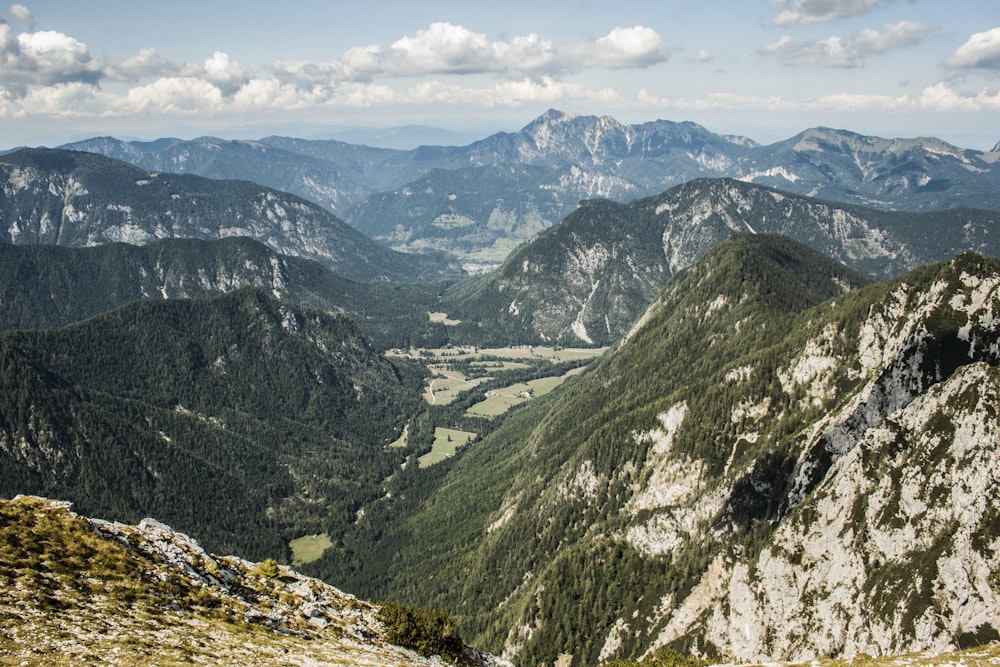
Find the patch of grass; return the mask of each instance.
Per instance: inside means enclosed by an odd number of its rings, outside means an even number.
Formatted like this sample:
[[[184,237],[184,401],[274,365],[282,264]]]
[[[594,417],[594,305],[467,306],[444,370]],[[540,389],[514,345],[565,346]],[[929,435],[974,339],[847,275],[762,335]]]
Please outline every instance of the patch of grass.
[[[404,448],[408,445],[409,431],[409,424],[406,424],[400,437],[389,445],[390,448]]]
[[[550,376],[531,380],[526,383],[517,383],[488,393],[484,400],[470,407],[466,414],[471,416],[482,417],[495,417],[503,414],[513,407],[527,401],[547,394],[572,376],[584,371],[583,367],[574,369],[560,376]]]
[[[443,312],[429,312],[428,315],[431,322],[440,323],[446,326],[456,326],[461,324],[461,320],[450,319],[447,313]]]
[[[316,535],[304,536],[288,542],[293,554],[293,565],[296,566],[313,562],[319,559],[325,550],[333,546],[328,534],[318,534]]]
[[[467,379],[463,374],[456,371],[434,368],[436,376],[430,380],[424,395],[427,402],[432,405],[447,405],[454,401],[460,393],[473,388],[486,378],[477,378]]]
[[[418,458],[419,467],[426,468],[441,462],[455,453],[457,449],[469,443],[477,437],[476,433],[438,427],[435,430],[435,438],[432,451]]]

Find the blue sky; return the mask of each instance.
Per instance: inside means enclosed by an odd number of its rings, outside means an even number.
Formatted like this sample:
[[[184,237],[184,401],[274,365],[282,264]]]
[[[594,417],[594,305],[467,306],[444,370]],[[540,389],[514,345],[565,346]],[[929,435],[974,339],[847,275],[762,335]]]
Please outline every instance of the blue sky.
[[[120,0],[29,0],[0,8],[0,147],[54,144],[100,134],[146,139],[164,136],[254,138],[276,133],[321,137],[344,125],[392,126],[417,123],[482,132],[519,128],[550,107],[578,114],[609,115],[628,123],[660,119],[696,121],[714,132],[740,134],[765,143],[787,138],[810,126],[831,126],[884,137],[936,136],[964,147],[987,150],[1000,140],[1000,3],[995,0],[617,0],[454,2],[255,0],[152,3]]]

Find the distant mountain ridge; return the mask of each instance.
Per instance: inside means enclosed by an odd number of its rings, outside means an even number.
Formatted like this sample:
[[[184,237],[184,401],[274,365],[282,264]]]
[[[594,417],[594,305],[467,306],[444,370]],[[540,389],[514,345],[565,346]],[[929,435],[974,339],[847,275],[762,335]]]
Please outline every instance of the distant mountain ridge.
[[[78,142],[68,147],[103,153],[157,170],[186,171],[213,176],[239,168],[240,177],[288,191],[332,208],[355,228],[396,248],[454,251],[473,263],[500,262],[510,248],[570,213],[579,200],[599,197],[622,201],[651,196],[688,180],[707,177],[734,178],[794,193],[889,210],[926,211],[957,206],[1000,210],[1000,150],[985,152],[959,148],[933,138],[885,139],[827,128],[811,128],[785,141],[763,146],[743,137],[716,134],[695,123],[659,120],[631,126],[609,117],[578,116],[550,109],[517,132],[502,132],[461,147],[424,146],[408,151],[380,149],[337,142],[268,137],[257,141],[231,142],[213,139],[129,143],[103,138]]]
[[[716,244],[739,232],[783,234],[872,278],[884,278],[970,250],[1000,257],[1000,242],[993,232],[1000,223],[1000,213],[965,208],[922,213],[889,212],[793,195],[767,187],[730,179],[695,179],[648,198],[621,204],[606,200],[585,201],[565,219],[514,251],[495,272],[458,284],[442,302],[452,316],[495,334],[499,341],[518,341],[526,330],[544,340],[572,344],[608,344],[623,336],[671,277],[690,266]]]
[[[15,245],[0,243],[0,330],[57,328],[139,300],[213,297],[251,286],[291,303],[349,315],[380,349],[415,346],[434,347],[444,344],[446,337],[443,324],[430,322],[427,313],[438,309],[438,287],[418,283],[354,282],[331,272],[316,261],[283,255],[254,240],[240,236],[214,240],[190,239],[164,239],[141,246],[118,243],[82,248],[45,245]]]
[[[337,273],[356,280],[426,281],[459,274],[461,269],[440,256],[398,254],[370,240],[319,206],[295,196],[246,181],[218,181],[197,176],[144,171],[129,164],[91,153],[62,150],[27,149],[0,157],[0,239],[18,244],[39,243],[81,247],[113,242],[146,243],[157,239],[179,237],[213,239],[235,236],[253,237],[281,253],[316,259]]]

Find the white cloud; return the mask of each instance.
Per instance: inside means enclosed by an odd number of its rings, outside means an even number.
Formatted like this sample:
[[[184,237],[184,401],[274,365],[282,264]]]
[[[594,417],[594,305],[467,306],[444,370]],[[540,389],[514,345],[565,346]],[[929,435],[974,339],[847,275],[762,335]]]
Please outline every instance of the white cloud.
[[[30,86],[46,86],[75,81],[95,83],[101,78],[100,66],[91,57],[86,46],[77,40],[62,33],[51,31],[14,34],[9,24],[0,23],[0,86],[22,96]]]
[[[983,91],[972,94],[961,94],[942,82],[924,88],[919,97],[904,95],[895,97],[884,95],[857,93],[833,93],[809,100],[795,100],[777,96],[763,96],[723,93],[715,93],[693,100],[682,98],[673,99],[657,96],[644,89],[640,90],[636,101],[646,106],[687,111],[707,111],[758,110],[762,111],[856,113],[886,112],[895,113],[932,111],[937,112],[978,112],[1000,110],[1000,94]]]
[[[580,47],[586,64],[597,67],[620,68],[644,68],[665,61],[667,57],[662,48],[660,35],[651,29],[642,25],[625,28],[615,28],[607,35],[596,40],[592,45],[588,44]]]
[[[225,105],[222,93],[218,87],[207,81],[193,77],[162,77],[149,84],[132,88],[123,96],[118,96],[108,110],[113,115],[140,113],[162,113],[166,115],[190,115],[214,113],[223,109]]]
[[[34,30],[36,24],[36,20],[30,10],[26,6],[16,3],[10,6],[10,12],[15,18],[26,26],[29,31]]]
[[[956,111],[965,112],[1000,111],[1000,92],[992,93],[986,90],[969,95],[961,95],[943,83],[937,83],[924,89],[917,103],[921,109],[937,112],[951,112]]]
[[[772,0],[772,4],[781,8],[778,14],[773,20],[774,25],[809,24],[824,22],[865,14],[871,11],[878,5],[892,4],[895,0]]]
[[[503,81],[491,87],[469,88],[435,81],[418,84],[404,93],[401,100],[411,104],[455,104],[480,108],[517,107],[540,103],[545,104],[583,102],[620,103],[625,99],[617,92],[610,89],[592,90],[580,84],[563,82],[548,76],[540,79],[526,78],[516,81]]]
[[[930,33],[930,28],[907,20],[885,26],[882,31],[866,29],[849,33],[843,36],[834,36],[821,40],[796,40],[784,35],[778,42],[762,47],[760,53],[774,56],[784,65],[816,65],[828,67],[853,68],[861,66],[866,57],[885,53],[894,49],[917,45]]]
[[[485,35],[451,23],[437,22],[411,36],[403,36],[384,49],[376,45],[355,47],[345,52],[339,61],[316,63],[300,61],[277,61],[268,68],[282,82],[368,81],[385,77],[414,77],[431,75],[498,74],[516,80],[526,76],[555,76],[587,68],[645,68],[668,59],[660,37],[654,30],[644,26],[618,27],[594,41],[558,47],[534,32],[504,41],[492,41]]]
[[[125,59],[107,64],[102,72],[107,79],[121,81],[140,81],[156,77],[173,75],[178,73],[181,68],[170,60],[158,54],[151,48],[140,49],[138,54]]]
[[[204,79],[219,88],[224,95],[232,95],[251,79],[252,73],[246,68],[230,59],[229,55],[223,52],[217,51],[204,63]]]
[[[515,60],[518,50],[529,50],[551,51],[551,47],[535,34],[510,42],[491,42],[485,34],[473,32],[462,26],[438,22],[412,36],[406,36],[394,42],[387,51],[369,50],[364,51],[364,59],[347,60],[346,65],[350,68],[364,67],[372,74],[380,74],[410,76],[428,74],[452,73],[459,74],[503,71],[516,64]]]
[[[708,63],[714,60],[713,54],[707,50],[701,49],[696,52],[690,59],[690,62],[701,63]]]
[[[98,89],[88,84],[76,82],[70,82],[31,90],[16,102],[14,116],[34,116],[38,115],[61,118],[80,117],[98,115],[104,111],[104,101],[100,97]]]
[[[964,44],[954,51],[945,62],[945,66],[961,69],[977,68],[1000,69],[1000,27],[996,27],[986,31],[973,34]]]

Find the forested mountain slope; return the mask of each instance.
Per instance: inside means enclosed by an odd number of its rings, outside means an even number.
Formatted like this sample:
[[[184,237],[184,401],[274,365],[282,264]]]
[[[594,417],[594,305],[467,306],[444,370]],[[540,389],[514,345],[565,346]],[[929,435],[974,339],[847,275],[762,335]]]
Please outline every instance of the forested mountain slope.
[[[563,221],[514,251],[496,272],[469,279],[454,289],[444,304],[452,316],[497,337],[498,341],[531,342],[522,338],[527,331],[544,340],[570,344],[615,342],[645,309],[672,276],[693,263],[711,247],[738,232],[778,233],[799,241],[873,278],[889,277],[929,262],[945,259],[965,249],[1000,256],[1000,241],[993,230],[1000,224],[1000,213],[963,208],[927,213],[887,212],[793,195],[770,188],[728,179],[696,179],[652,197],[623,204],[602,200],[584,202]]]
[[[304,534],[322,532],[328,522],[345,523],[362,502],[381,496],[381,481],[397,469],[404,456],[385,447],[401,434],[403,424],[419,407],[421,374],[379,356],[348,318],[290,305],[251,288],[209,300],[142,301],[59,330],[10,332],[0,337],[0,495],[32,493],[71,500],[86,512],[128,522],[155,515],[187,531],[215,550],[241,553],[253,558],[288,557],[287,540]]]
[[[138,300],[216,296],[246,287],[255,287],[293,303],[348,315],[382,349],[393,347],[434,347],[444,344],[447,336],[443,324],[430,322],[427,313],[438,309],[438,286],[417,283],[355,282],[334,274],[315,261],[282,255],[256,241],[241,236],[211,241],[198,239],[165,239],[140,246],[118,243],[81,248],[46,245],[16,245],[0,243],[0,330],[60,327]]]
[[[787,239],[743,233],[717,246],[672,280],[640,323],[598,366],[564,390],[534,402],[460,457],[435,489],[415,509],[399,499],[405,488],[369,507],[358,528],[387,525],[376,542],[348,541],[364,571],[341,576],[380,587],[363,593],[449,609],[475,643],[523,664],[550,663],[564,653],[576,664],[645,653],[666,645],[732,661],[808,660],[813,657],[892,653],[970,645],[995,638],[1000,627],[1000,536],[995,509],[1000,503],[1000,379],[996,365],[1000,357],[1000,261],[969,253],[846,293],[848,270]]]
[[[319,206],[295,196],[244,181],[218,181],[191,175],[147,172],[130,165],[95,154],[62,150],[26,149],[0,157],[0,240],[21,244],[48,244],[81,247],[115,242],[146,243],[159,239],[180,237],[210,239],[247,235],[281,253],[316,259],[335,272],[354,280],[426,281],[460,273],[460,268],[443,257],[397,253],[373,242]]]

